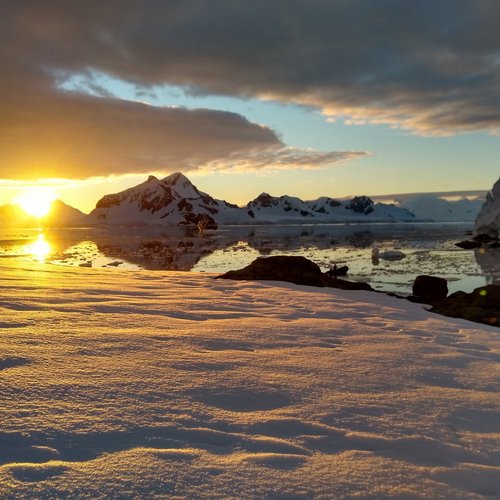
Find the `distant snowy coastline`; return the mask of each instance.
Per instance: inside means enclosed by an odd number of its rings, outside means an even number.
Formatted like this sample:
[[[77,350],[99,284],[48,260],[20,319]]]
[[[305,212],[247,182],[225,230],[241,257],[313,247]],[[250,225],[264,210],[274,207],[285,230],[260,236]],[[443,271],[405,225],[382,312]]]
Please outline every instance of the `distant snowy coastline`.
[[[386,221],[410,221],[415,219],[412,213],[407,210],[391,205],[377,203],[365,196],[360,196],[344,201],[339,201],[326,197],[311,201],[304,201],[296,197],[284,196],[276,197],[263,193],[242,208],[222,200],[218,200],[200,191],[182,173],[177,173],[160,180],[151,175],[144,183],[116,194],[104,196],[89,216],[90,220],[96,224],[124,225],[151,224],[196,225],[204,221],[207,227],[216,227],[220,225],[294,223],[365,221],[381,222]]]
[[[407,222],[429,221],[442,222],[473,222],[482,204],[482,197],[478,194],[468,196],[464,194],[456,200],[444,194],[396,195],[392,197],[370,197],[362,195],[346,199],[334,199],[326,196],[307,201],[291,196],[273,196],[265,192],[242,207],[220,200],[200,191],[187,177],[178,172],[162,179],[150,175],[145,182],[118,193],[106,195],[98,201],[95,209],[88,216],[60,201],[56,202],[50,215],[40,220],[27,215],[18,206],[8,205],[0,207],[0,226],[5,227],[35,227],[40,224],[52,227],[113,226],[142,226],[146,225],[203,227],[208,229],[226,225],[275,224],[305,224]]]
[[[484,201],[487,191],[463,191],[461,192],[416,193],[381,196],[374,196],[373,199],[383,203],[393,203],[399,207],[405,208],[414,214],[415,218],[420,221],[439,222],[474,222],[477,215]]]

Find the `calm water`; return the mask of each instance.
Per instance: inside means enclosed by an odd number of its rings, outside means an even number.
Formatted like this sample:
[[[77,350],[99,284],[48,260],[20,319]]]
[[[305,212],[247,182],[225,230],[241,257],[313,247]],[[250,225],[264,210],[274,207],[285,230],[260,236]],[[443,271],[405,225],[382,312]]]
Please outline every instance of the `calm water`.
[[[243,267],[259,256],[276,255],[302,255],[318,263],[324,271],[335,265],[349,265],[349,279],[368,282],[376,289],[409,294],[414,277],[419,274],[429,274],[445,277],[449,282],[450,291],[462,290],[469,291],[486,283],[500,282],[500,250],[461,250],[453,244],[465,238],[471,229],[471,224],[443,224],[421,223],[417,224],[360,224],[229,227],[201,235],[194,231],[133,228],[125,230],[83,229],[52,230],[12,229],[0,231],[0,257],[4,259],[18,259],[58,265],[124,269],[180,270],[216,273]],[[399,250],[405,255],[400,261],[372,260],[372,249],[375,245],[382,252],[386,250]]]

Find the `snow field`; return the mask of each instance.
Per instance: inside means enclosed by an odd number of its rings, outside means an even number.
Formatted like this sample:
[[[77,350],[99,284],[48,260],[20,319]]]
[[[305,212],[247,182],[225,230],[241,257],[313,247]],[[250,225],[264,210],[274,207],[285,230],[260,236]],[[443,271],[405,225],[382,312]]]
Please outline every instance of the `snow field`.
[[[342,497],[479,498],[500,496],[499,329],[433,315],[419,305],[380,294],[304,287],[274,282],[240,282],[217,280],[207,274],[86,269],[8,262],[0,265],[0,498],[152,498],[168,496],[222,498],[325,498]]]

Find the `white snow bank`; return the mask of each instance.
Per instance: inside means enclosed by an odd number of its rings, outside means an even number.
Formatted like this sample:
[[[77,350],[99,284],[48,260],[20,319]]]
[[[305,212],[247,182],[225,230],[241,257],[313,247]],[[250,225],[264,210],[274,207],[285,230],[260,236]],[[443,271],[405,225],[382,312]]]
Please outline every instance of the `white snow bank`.
[[[137,497],[298,498],[382,497],[475,498],[500,495],[498,366],[499,329],[433,315],[416,304],[374,293],[309,288],[280,283],[221,281],[204,274],[115,271],[14,264],[0,264],[0,423],[0,497],[71,498]]]

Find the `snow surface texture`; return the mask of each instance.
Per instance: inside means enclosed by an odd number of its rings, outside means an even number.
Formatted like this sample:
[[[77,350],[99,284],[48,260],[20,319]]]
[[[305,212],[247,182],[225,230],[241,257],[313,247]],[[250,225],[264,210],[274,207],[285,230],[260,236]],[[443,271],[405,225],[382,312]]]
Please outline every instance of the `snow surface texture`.
[[[485,235],[493,238],[500,239],[500,177],[486,196],[486,199],[479,213],[475,222],[474,233],[475,236]]]
[[[294,223],[362,221],[414,221],[414,216],[409,211],[391,205],[376,203],[366,197],[356,197],[351,200],[340,202],[327,197],[312,201],[303,201],[298,198],[286,196],[273,197],[265,192],[242,208],[213,198],[209,195],[201,192],[181,173],[175,173],[161,180],[151,175],[144,183],[119,193],[105,196],[97,204],[96,208],[89,216],[91,223],[98,224],[132,225],[143,224],[160,224],[167,225],[188,224],[195,225],[199,217],[208,217],[217,224]]]
[[[498,329],[430,314],[422,306],[381,294],[301,287],[288,284],[213,280],[209,274],[103,270],[2,263],[0,267],[0,399],[0,498],[154,498],[167,496],[225,498],[476,498],[500,496],[500,410],[498,374],[499,346]]]

